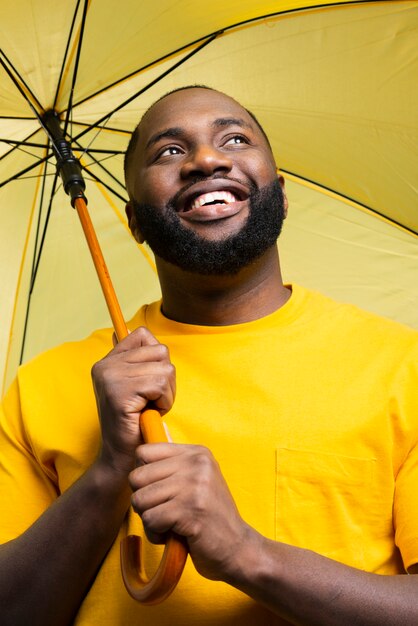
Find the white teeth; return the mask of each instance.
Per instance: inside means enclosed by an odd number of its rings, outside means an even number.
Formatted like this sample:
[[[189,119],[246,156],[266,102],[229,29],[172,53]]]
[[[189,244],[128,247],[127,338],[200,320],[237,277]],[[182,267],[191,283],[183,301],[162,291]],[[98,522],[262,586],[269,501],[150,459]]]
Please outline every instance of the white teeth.
[[[212,192],[203,194],[195,198],[191,205],[191,209],[201,208],[200,207],[206,204],[213,203],[219,201],[229,204],[237,201],[237,198],[231,193],[227,191],[214,191]]]

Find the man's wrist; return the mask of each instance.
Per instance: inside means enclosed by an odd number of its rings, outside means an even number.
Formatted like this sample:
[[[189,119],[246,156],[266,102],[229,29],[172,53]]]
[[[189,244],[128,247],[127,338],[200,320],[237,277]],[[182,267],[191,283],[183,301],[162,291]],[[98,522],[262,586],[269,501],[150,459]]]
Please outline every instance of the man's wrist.
[[[271,550],[271,546],[272,542],[267,539],[250,526],[246,525],[246,529],[240,542],[234,552],[234,557],[229,564],[223,581],[243,591],[248,593],[249,588],[259,584],[263,584],[270,570]]]
[[[96,460],[96,462],[102,471],[110,475],[114,475],[114,477],[117,481],[118,476],[121,479],[128,478],[129,474],[135,467],[135,459],[133,453],[132,455],[124,453],[116,452],[103,444]]]
[[[126,491],[130,498],[131,492],[129,484],[128,477],[131,470],[131,464],[127,460],[124,462],[115,462],[115,459],[106,454],[101,451],[90,469],[95,486],[98,490],[113,491],[118,493]]]

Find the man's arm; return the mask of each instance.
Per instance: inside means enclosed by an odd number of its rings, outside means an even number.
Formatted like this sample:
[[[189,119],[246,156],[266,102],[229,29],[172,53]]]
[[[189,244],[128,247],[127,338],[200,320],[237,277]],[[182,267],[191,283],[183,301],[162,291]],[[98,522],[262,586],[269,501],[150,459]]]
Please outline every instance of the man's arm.
[[[20,537],[0,546],[0,592],[1,622],[3,626],[44,626],[49,623],[58,626],[71,624],[76,613],[119,529],[129,505],[130,492],[127,481],[127,474],[118,473],[101,461],[97,462],[69,489]]]
[[[418,622],[418,575],[380,576],[349,567],[310,551],[266,539],[245,523],[240,516],[217,463],[209,451],[199,446],[164,444],[141,445],[137,451],[138,468],[131,473],[130,480],[134,493],[132,501],[151,537],[171,529],[187,538],[191,556],[197,570],[207,578],[225,581],[249,595],[277,614],[294,624],[326,626],[358,625],[367,626],[415,626]]]
[[[368,573],[339,563],[310,551],[271,541],[259,537],[254,539],[252,549],[250,540],[246,559],[244,550],[241,556],[246,563],[245,567],[239,565],[230,579],[230,583],[247,593],[273,611],[295,624],[326,626],[356,625],[367,626],[412,626],[418,624],[418,576],[412,575],[384,576]]]
[[[70,488],[22,535],[0,547],[0,601],[2,626],[44,626],[48,624],[63,626],[72,622],[111,545],[117,534],[130,503],[129,473],[134,466],[134,452],[140,440],[139,414],[150,400],[163,413],[170,409],[174,396],[175,384],[174,369],[170,363],[167,350],[145,329],[138,329],[117,346],[110,354],[93,368],[93,376],[102,429],[102,447],[98,458],[80,479]],[[121,376],[115,380],[111,372],[116,369]]]

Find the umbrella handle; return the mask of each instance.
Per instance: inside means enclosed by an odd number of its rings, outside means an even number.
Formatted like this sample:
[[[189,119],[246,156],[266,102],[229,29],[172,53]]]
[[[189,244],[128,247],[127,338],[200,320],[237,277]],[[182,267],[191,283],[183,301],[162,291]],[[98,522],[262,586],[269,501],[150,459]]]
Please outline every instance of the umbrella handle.
[[[140,537],[133,535],[128,536],[122,540],[120,548],[122,576],[126,587],[130,595],[139,602],[150,605],[159,603],[169,596],[179,581],[184,568],[188,553],[186,540],[178,535],[172,533],[167,540],[161,562],[156,572],[151,580],[148,579],[143,566],[142,550],[142,541]],[[159,412],[155,410],[148,409],[143,412],[140,417],[141,432],[147,443],[167,442],[168,440]]]
[[[188,553],[186,541],[181,537],[172,533],[167,540],[162,559],[155,575],[150,581],[147,577],[142,564],[141,545],[141,538],[133,535],[126,537],[121,543],[121,565],[123,580],[128,591],[133,598],[144,604],[156,604],[167,598],[175,588],[182,574]],[[77,197],[74,201],[99,279],[112,321],[118,341],[127,336],[128,332],[93,226],[83,197]],[[147,409],[140,415],[140,426],[142,435],[146,443],[167,442],[168,439],[158,411]]]

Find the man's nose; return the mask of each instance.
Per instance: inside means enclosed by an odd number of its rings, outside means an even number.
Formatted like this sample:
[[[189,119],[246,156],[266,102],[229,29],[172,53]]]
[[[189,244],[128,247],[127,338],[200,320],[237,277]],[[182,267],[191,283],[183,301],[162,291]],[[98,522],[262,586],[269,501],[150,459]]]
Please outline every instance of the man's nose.
[[[217,172],[229,172],[232,168],[232,162],[228,154],[227,154],[213,146],[207,145],[200,145],[191,151],[188,158],[182,164],[181,175],[183,178],[187,178],[200,175],[209,176]]]

